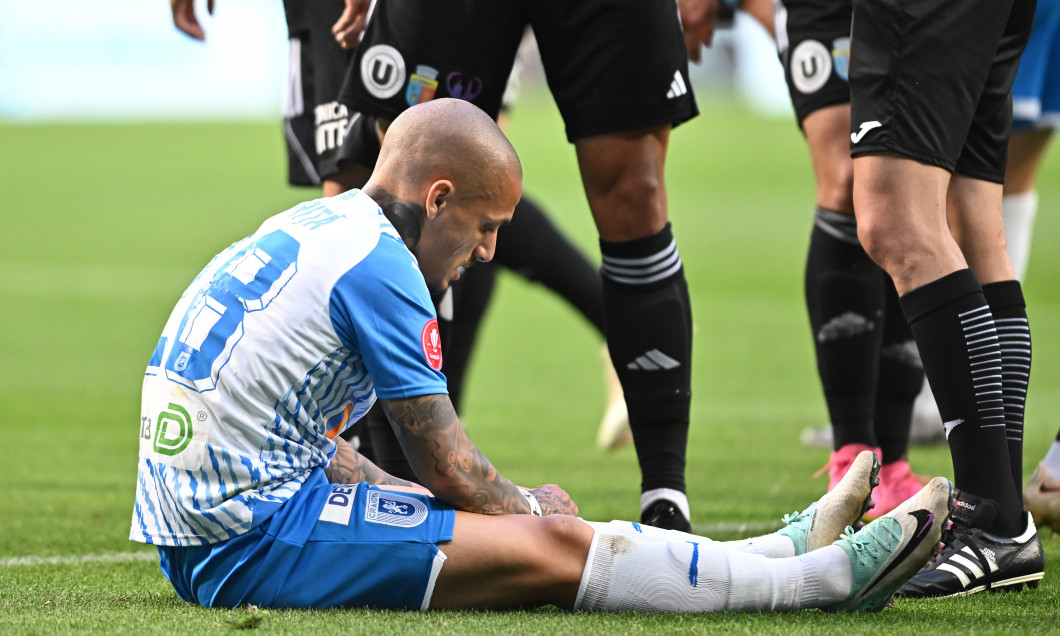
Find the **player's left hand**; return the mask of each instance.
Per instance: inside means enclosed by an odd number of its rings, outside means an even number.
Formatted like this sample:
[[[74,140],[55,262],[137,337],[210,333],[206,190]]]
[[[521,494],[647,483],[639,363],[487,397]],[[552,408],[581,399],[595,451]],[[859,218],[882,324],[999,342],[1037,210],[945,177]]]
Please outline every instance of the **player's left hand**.
[[[557,485],[553,484],[549,484],[534,488],[530,491],[537,499],[541,507],[543,515],[558,514],[573,516],[577,516],[578,512],[578,508],[567,493]]]
[[[345,0],[345,8],[342,14],[332,28],[336,40],[343,49],[349,50],[356,47],[360,33],[364,30],[366,16],[371,0]]]
[[[701,58],[701,46],[710,46],[717,21],[720,0],[678,0],[678,5],[688,56],[691,61],[698,62]]]
[[[205,33],[196,16],[194,2],[193,0],[170,0],[173,20],[174,24],[180,31],[197,40],[201,41],[205,41]],[[207,5],[207,11],[212,16],[214,9],[214,0],[208,0]]]

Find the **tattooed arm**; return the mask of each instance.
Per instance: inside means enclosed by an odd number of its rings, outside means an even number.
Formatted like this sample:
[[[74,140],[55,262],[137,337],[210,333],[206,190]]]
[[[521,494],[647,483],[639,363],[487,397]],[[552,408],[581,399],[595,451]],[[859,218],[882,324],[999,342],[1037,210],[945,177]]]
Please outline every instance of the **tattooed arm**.
[[[447,395],[439,394],[400,399],[379,400],[413,469],[423,485],[440,499],[461,510],[483,514],[530,514],[530,505],[517,486],[499,474],[489,461],[467,436]],[[577,507],[563,490],[553,484],[533,489],[544,514],[577,514]]]
[[[384,471],[358,452],[341,437],[336,437],[337,447],[335,455],[324,471],[330,483],[354,484],[365,481],[372,485],[387,486],[400,486],[414,489],[422,487],[412,482],[395,477]]]

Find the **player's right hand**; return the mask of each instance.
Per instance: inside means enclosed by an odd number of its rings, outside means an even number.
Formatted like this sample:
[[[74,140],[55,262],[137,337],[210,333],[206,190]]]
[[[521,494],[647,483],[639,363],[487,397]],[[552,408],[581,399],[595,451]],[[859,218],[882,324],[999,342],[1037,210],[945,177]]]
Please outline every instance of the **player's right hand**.
[[[684,37],[689,59],[695,62],[701,61],[701,46],[710,47],[717,20],[720,0],[678,0],[678,5]]]
[[[345,0],[345,8],[342,14],[332,28],[336,40],[343,49],[349,50],[357,46],[359,37],[365,26],[365,19],[371,0]]]
[[[541,507],[543,515],[558,514],[573,516],[577,516],[578,512],[578,508],[567,493],[557,485],[553,484],[540,486],[532,489],[531,492],[537,499]]]
[[[201,41],[205,41],[205,33],[195,14],[194,0],[170,0],[172,14],[174,24],[180,31],[197,40]],[[214,0],[207,0],[207,11],[212,16],[214,8]]]

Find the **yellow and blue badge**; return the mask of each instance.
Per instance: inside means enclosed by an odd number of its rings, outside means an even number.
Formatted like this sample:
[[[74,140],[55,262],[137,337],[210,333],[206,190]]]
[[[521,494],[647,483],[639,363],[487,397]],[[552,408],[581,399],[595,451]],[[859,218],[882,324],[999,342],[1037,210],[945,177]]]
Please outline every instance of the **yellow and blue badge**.
[[[849,81],[848,76],[849,68],[850,46],[850,37],[844,37],[833,40],[832,55],[834,68],[838,76],[845,81]]]
[[[438,86],[438,70],[425,65],[417,65],[415,72],[410,76],[405,96],[409,106],[414,106],[420,103],[430,101],[434,96]]]

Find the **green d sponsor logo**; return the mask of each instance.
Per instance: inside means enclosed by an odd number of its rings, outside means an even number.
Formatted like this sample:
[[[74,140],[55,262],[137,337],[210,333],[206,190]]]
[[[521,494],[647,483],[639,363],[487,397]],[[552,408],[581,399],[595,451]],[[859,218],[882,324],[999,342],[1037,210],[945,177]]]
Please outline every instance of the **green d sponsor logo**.
[[[193,434],[191,419],[186,409],[174,403],[170,403],[167,410],[161,411],[157,417],[156,432],[154,442],[154,451],[160,454],[172,456],[182,452],[190,442]]]

